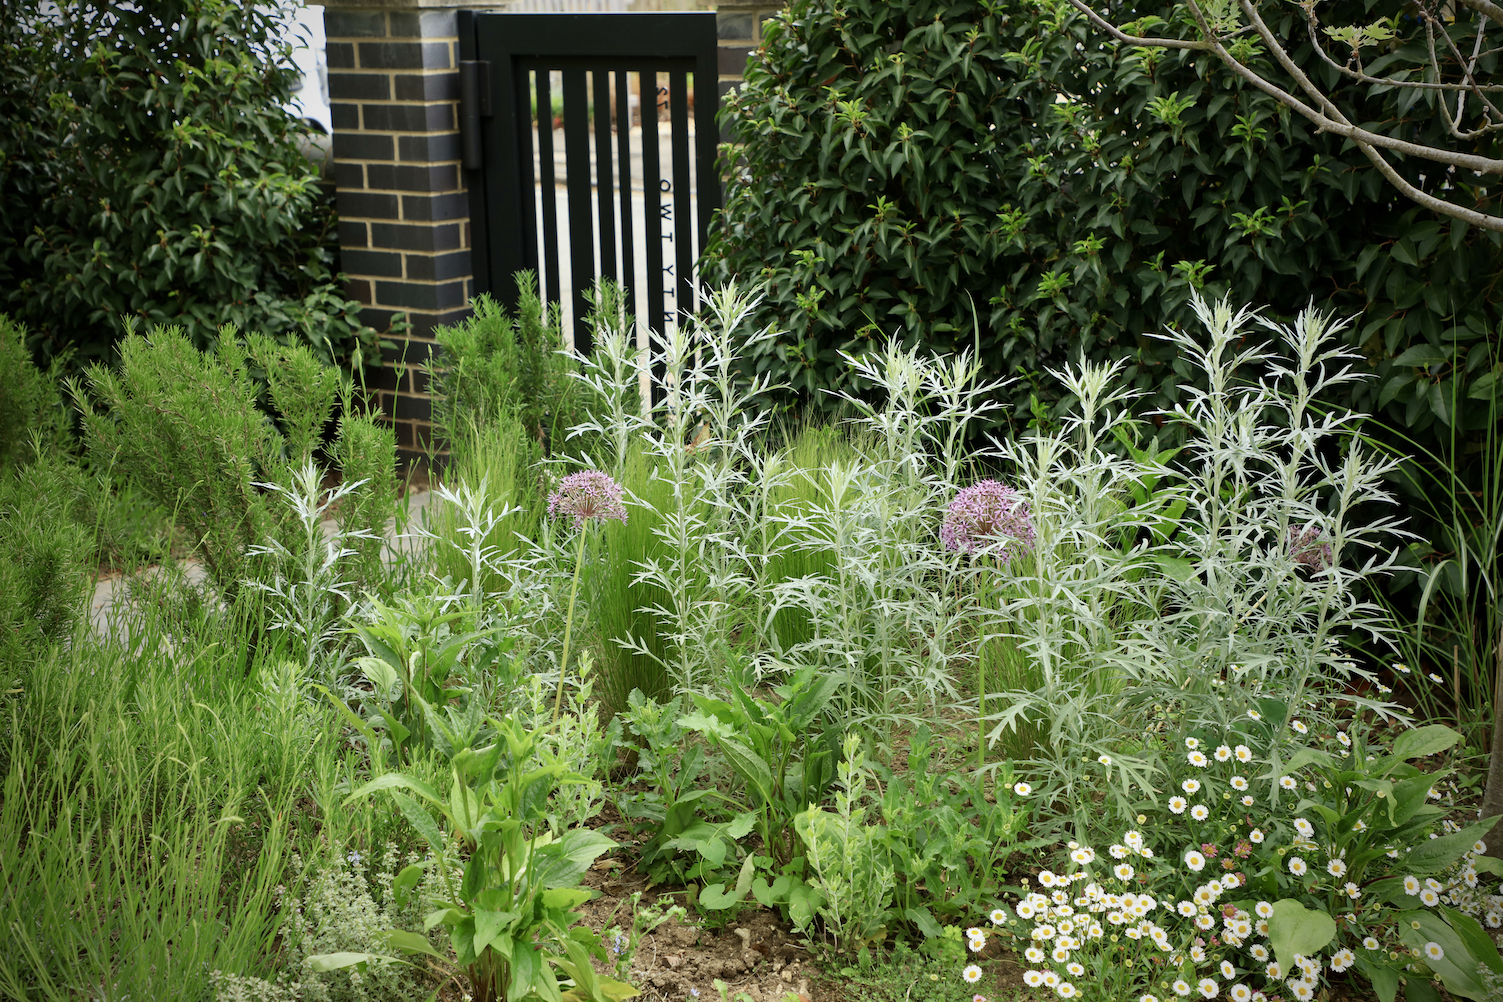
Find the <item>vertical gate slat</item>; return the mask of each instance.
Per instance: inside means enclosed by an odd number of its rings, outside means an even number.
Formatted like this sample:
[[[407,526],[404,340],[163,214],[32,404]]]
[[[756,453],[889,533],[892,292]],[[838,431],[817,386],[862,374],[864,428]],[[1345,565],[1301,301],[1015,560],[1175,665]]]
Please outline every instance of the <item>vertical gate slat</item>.
[[[668,313],[664,299],[662,231],[658,122],[657,73],[644,71],[640,76],[642,131],[644,206],[647,270],[646,276],[650,330],[661,333],[672,316]],[[656,384],[660,385],[664,369],[661,358],[660,338],[653,338],[649,345]]]
[[[594,269],[595,228],[592,220],[588,106],[585,73],[583,69],[564,69],[563,74],[565,166],[569,226],[571,284],[573,306],[574,346],[577,351],[588,354],[592,345],[586,319],[588,310],[587,295]]]
[[[625,289],[625,308],[629,331],[635,331],[637,295],[634,256],[633,200],[631,182],[629,72],[619,71],[615,74],[617,90],[617,136],[620,171],[622,252],[622,278]]]
[[[670,107],[675,219],[674,245],[676,249],[676,267],[677,275],[675,304],[679,314],[679,321],[695,308],[692,270],[694,259],[694,221],[685,214],[690,202],[690,150],[688,133],[687,82],[685,70],[675,70],[670,73]]]
[[[475,288],[515,305],[514,272],[536,268],[545,301],[573,308],[575,342],[582,351],[590,351],[586,294],[598,271],[625,285],[623,305],[636,323],[647,323],[656,372],[662,376],[661,339],[654,333],[676,325],[696,307],[694,263],[707,241],[707,228],[721,195],[716,169],[719,50],[713,13],[531,14],[461,12],[458,21],[464,58],[494,63],[496,117],[481,124],[483,166],[466,168],[465,181],[470,190]],[[564,136],[554,137],[551,72],[564,74]],[[631,82],[641,82],[639,162],[633,164]],[[659,97],[669,97],[669,142],[662,144]],[[690,75],[696,85],[694,112],[689,111]],[[615,104],[618,128],[611,130],[607,112]],[[602,117],[590,129],[589,102]],[[645,189],[640,207],[633,196],[636,182]],[[638,282],[637,266],[644,266],[645,279]],[[538,95],[535,116],[528,98]],[[561,243],[571,244],[565,262]]]
[[[560,303],[559,258],[556,195],[556,181],[554,167],[552,110],[550,72],[545,67],[536,70],[537,116],[539,143],[538,161],[543,223],[543,255],[539,264],[546,277],[545,303]]]
[[[544,294],[541,270],[535,263],[538,259],[538,208],[535,195],[537,179],[533,166],[535,153],[533,141],[533,127],[536,123],[530,105],[532,95],[531,72],[520,70],[512,75],[515,92],[513,97],[518,127],[514,128],[517,146],[516,161],[520,168],[518,172],[519,186],[524,188],[516,202],[517,219],[515,223],[522,261],[530,264],[519,264],[516,270],[533,269],[538,280],[537,288],[540,295]],[[496,297],[504,302],[515,290],[509,274],[507,283],[513,287],[506,289],[505,295]],[[542,117],[542,107],[540,102],[538,119]],[[551,132],[551,115],[547,121]]]
[[[616,264],[615,191],[613,179],[611,139],[611,104],[609,94],[610,75],[601,69],[592,72],[594,95],[596,176],[600,255],[600,275],[619,280]]]

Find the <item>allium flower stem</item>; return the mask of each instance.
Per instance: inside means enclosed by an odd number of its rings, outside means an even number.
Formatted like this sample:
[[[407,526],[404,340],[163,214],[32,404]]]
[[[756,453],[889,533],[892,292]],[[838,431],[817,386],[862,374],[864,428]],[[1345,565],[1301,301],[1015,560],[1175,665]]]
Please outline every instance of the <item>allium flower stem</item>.
[[[559,715],[570,649],[572,622],[576,604],[579,577],[583,561],[586,536],[585,527],[581,526],[579,534],[575,564],[567,610],[555,704],[552,720],[556,723]]]

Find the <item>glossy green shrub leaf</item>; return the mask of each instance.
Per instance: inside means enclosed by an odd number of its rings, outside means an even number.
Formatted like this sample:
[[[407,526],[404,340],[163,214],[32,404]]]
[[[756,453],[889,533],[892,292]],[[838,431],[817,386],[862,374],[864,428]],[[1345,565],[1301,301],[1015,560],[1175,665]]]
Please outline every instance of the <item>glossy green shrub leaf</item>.
[[[1127,362],[1122,378],[1141,392],[1144,409],[1170,406],[1183,395],[1185,377],[1168,351],[1142,334],[1189,321],[1190,291],[1270,305],[1271,313],[1288,317],[1310,302],[1359,319],[1352,329],[1376,376],[1331,402],[1371,411],[1425,439],[1454,422],[1474,431],[1486,416],[1448,401],[1467,398],[1488,368],[1452,372],[1450,330],[1460,327],[1496,341],[1503,319],[1503,299],[1478,293],[1477,280],[1500,272],[1500,236],[1436,217],[1398,195],[1356,149],[1322,133],[1204,53],[1117,47],[1075,12],[1013,0],[796,0],[766,26],[739,88],[722,105],[728,187],[706,257],[707,275],[761,283],[767,296],[746,329],[773,322],[788,333],[754,352],[747,364],[789,387],[787,402],[812,411],[836,406],[828,391],[864,391],[837,351],[860,353],[891,335],[945,352],[975,347],[990,376],[1015,376],[1001,421],[1017,428],[1034,419],[1033,397],[1049,411],[1066,403],[1047,371],[1079,356]],[[1335,79],[1331,97],[1422,142],[1452,146],[1428,99],[1406,109],[1402,89],[1376,94]],[[1291,90],[1298,90],[1265,55],[1251,53],[1252,68]],[[1304,29],[1291,7],[1270,22],[1281,37],[1299,37]],[[1440,184],[1412,159],[1398,168],[1412,184]],[[1122,22],[1163,9],[1130,2],[1112,10]],[[1186,17],[1155,30],[1186,35],[1196,30]],[[1369,17],[1398,13],[1397,0],[1377,0]],[[1464,184],[1447,193],[1467,203],[1484,192]],[[1433,372],[1414,367],[1430,358],[1444,360]]]
[[[315,146],[315,131],[286,108],[299,78],[280,27],[292,3],[237,4],[210,0],[160,0],[146,5],[104,0],[70,3],[68,19],[51,16],[43,0],[19,0],[0,19],[0,210],[0,305],[31,325],[44,357],[74,348],[82,360],[108,359],[124,319],[182,326],[198,348],[213,348],[223,323],[310,348],[322,363],[351,367],[376,356],[375,332],[364,326],[334,271],[337,240],[332,200],[306,150]]]

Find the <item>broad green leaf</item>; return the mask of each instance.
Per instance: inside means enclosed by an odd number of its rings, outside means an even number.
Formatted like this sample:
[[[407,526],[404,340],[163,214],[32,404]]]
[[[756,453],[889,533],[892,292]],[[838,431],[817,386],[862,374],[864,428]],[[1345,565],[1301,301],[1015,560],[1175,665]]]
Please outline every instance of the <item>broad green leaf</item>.
[[[383,659],[368,656],[356,658],[356,664],[368,680],[372,682],[383,696],[387,695],[401,683],[401,677],[397,671]]]
[[[1408,946],[1425,954],[1424,962],[1435,974],[1450,994],[1481,1001],[1485,993],[1477,973],[1483,959],[1473,956],[1466,943],[1439,913],[1424,908],[1395,914],[1396,927],[1403,942]],[[1442,955],[1437,958],[1428,955],[1427,948],[1432,942],[1441,948]]]
[[[383,941],[392,948],[408,953],[419,953],[431,956],[440,960],[448,959],[442,954],[435,950],[427,938],[421,934],[402,930],[389,930],[377,934],[376,938]]]
[[[421,780],[413,779],[397,773],[388,773],[367,783],[352,793],[344,802],[346,806],[358,799],[371,793],[387,789],[405,788],[417,793],[437,806],[444,807],[444,801],[431,786]]]
[[[503,956],[510,956],[513,950],[513,944],[508,931],[519,917],[518,913],[511,911],[497,911],[477,907],[472,910],[475,928],[473,939],[473,949],[478,956],[488,947],[494,949]]]
[[[1484,839],[1498,821],[1496,817],[1478,822],[1452,834],[1422,842],[1413,848],[1401,858],[1401,865],[1416,876],[1426,876],[1441,872],[1455,862],[1478,841]]]
[[[754,827],[758,819],[757,812],[746,811],[736,816],[725,828],[725,833],[733,840],[739,840],[749,834]]]
[[[720,741],[720,749],[734,769],[754,788],[763,803],[772,802],[773,779],[770,768],[761,757],[741,743],[727,738]]]
[[[1453,931],[1465,944],[1472,958],[1480,962],[1494,972],[1503,974],[1503,959],[1491,936],[1476,919],[1450,907],[1442,906],[1440,912],[1448,923]]]
[[[1294,970],[1293,958],[1295,954],[1312,956],[1325,947],[1336,936],[1336,923],[1325,911],[1306,909],[1295,899],[1281,899],[1273,904],[1273,912],[1268,921],[1270,942],[1274,949],[1276,959],[1284,970]]]
[[[1398,974],[1389,967],[1372,964],[1363,955],[1359,954],[1356,961],[1357,970],[1368,979],[1380,1002],[1394,1002],[1399,985]]]
[[[425,868],[419,864],[409,864],[393,879],[392,886],[394,899],[399,908],[404,908],[409,903],[412,890],[418,885]]]
[[[1461,736],[1457,731],[1440,724],[1434,724],[1402,732],[1394,742],[1391,753],[1393,757],[1404,761],[1429,756],[1450,748],[1460,740]]]
[[[517,942],[510,953],[510,977],[505,998],[512,999],[522,999],[526,997],[541,973],[547,973],[541,955],[540,949],[535,943]]]
[[[402,814],[427,843],[436,855],[441,855],[447,847],[447,840],[427,810],[421,805],[401,792],[393,791],[392,796]]]
[[[575,885],[579,878],[600,855],[618,846],[616,842],[594,831],[586,829],[572,829],[556,842],[538,847],[534,851],[534,879],[544,888],[570,887]]]
[[[545,906],[565,910],[570,910],[591,899],[592,894],[590,890],[582,888],[550,888],[542,891],[541,898]]]
[[[1314,765],[1324,768],[1331,767],[1335,760],[1331,754],[1322,750],[1311,748],[1300,748],[1283,764],[1283,770],[1286,774],[1290,774],[1309,765]]]
[[[395,963],[406,963],[398,958],[373,953],[340,952],[336,953],[316,955],[308,957],[306,962],[311,970],[318,973],[325,973],[372,962]]]

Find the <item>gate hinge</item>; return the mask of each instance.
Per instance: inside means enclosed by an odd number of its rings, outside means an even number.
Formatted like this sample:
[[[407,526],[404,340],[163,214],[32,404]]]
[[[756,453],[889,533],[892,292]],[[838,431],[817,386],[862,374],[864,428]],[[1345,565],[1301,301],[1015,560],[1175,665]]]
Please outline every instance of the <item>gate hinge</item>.
[[[460,78],[460,128],[464,169],[479,169],[483,167],[483,149],[481,141],[481,117],[491,117],[491,62],[483,60],[461,60],[459,64]]]

